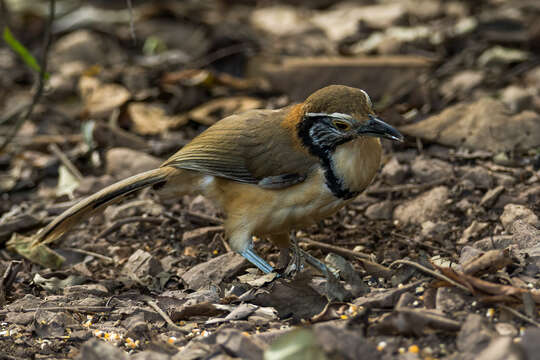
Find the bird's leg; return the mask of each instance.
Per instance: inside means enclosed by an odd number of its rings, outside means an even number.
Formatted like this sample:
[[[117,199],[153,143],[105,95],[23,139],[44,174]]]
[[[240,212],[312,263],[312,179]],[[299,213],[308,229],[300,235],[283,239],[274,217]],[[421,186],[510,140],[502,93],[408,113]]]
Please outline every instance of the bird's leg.
[[[270,265],[256,253],[253,249],[254,245],[250,233],[234,233],[229,236],[229,240],[231,248],[242,256],[254,265],[264,273],[266,274],[274,271],[273,267]]]
[[[332,271],[322,262],[299,247],[297,243],[297,239],[294,231],[291,235],[291,241],[293,244],[293,254],[296,250],[297,255],[293,255],[297,257],[301,261],[302,258],[312,266],[321,271],[326,278],[330,280],[336,278]]]
[[[295,231],[291,231],[290,238],[290,247],[292,254],[292,259],[287,267],[284,272],[288,276],[293,275],[297,272],[302,270],[303,266],[303,257],[301,251],[298,246],[298,242],[295,233]]]

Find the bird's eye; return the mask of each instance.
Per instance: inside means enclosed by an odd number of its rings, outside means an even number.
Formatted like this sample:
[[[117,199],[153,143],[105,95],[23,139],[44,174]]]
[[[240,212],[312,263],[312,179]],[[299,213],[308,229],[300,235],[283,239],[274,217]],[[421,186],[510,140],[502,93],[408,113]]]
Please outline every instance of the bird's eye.
[[[350,125],[348,123],[341,121],[333,121],[333,124],[336,129],[343,131],[347,131],[350,129]]]

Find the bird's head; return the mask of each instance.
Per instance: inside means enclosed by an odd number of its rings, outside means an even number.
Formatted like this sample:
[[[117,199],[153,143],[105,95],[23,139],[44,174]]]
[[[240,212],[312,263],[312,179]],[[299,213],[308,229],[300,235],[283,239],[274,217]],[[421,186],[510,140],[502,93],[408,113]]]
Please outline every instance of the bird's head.
[[[394,128],[376,117],[372,107],[371,99],[365,91],[355,88],[339,85],[331,85],[318,90],[308,97],[303,104],[302,118],[297,126],[298,135],[304,144],[314,153],[333,151],[339,145],[363,137],[371,137],[384,138],[396,141],[403,141],[403,136]]]

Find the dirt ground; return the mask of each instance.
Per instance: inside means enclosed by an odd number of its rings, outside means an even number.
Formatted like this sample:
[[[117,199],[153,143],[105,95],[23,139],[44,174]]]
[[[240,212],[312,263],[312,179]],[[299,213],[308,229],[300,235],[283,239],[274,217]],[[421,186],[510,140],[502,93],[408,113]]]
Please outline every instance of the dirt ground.
[[[0,48],[0,300],[0,359],[342,359],[540,359],[540,217],[540,3],[536,0],[444,1],[440,0],[366,1],[132,1],[132,10],[125,1],[56,1],[54,23],[49,27],[49,1],[2,0],[2,22],[48,72],[39,92],[39,77],[4,40]],[[223,213],[201,195],[163,200],[146,189],[96,215],[38,254],[23,252],[25,241],[79,199],[132,174],[154,168],[199,133],[226,115],[254,108],[277,108],[301,101],[314,90],[333,83],[359,87],[368,92],[380,117],[400,130],[407,140],[402,144],[385,142],[382,168],[368,189],[334,216],[296,232],[300,247],[330,266],[341,280],[333,285],[308,265],[291,280],[262,274],[240,256],[230,252],[222,229]],[[278,261],[278,249],[265,239],[255,238],[256,250],[273,265]]]

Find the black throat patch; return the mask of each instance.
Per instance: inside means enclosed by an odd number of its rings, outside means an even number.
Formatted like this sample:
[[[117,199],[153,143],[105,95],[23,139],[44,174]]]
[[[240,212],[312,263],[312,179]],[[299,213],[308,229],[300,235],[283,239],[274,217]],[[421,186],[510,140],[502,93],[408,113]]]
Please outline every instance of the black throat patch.
[[[325,120],[323,114],[320,117],[310,116],[303,119],[297,126],[297,133],[304,146],[306,146],[311,154],[319,158],[324,171],[326,184],[333,194],[335,196],[342,199],[350,199],[355,197],[360,193],[352,191],[346,187],[343,181],[337,175],[335,171],[331,156],[337,146],[348,141],[350,139],[333,139],[330,137],[317,134],[315,126]],[[314,139],[314,136],[321,135],[320,138]]]

